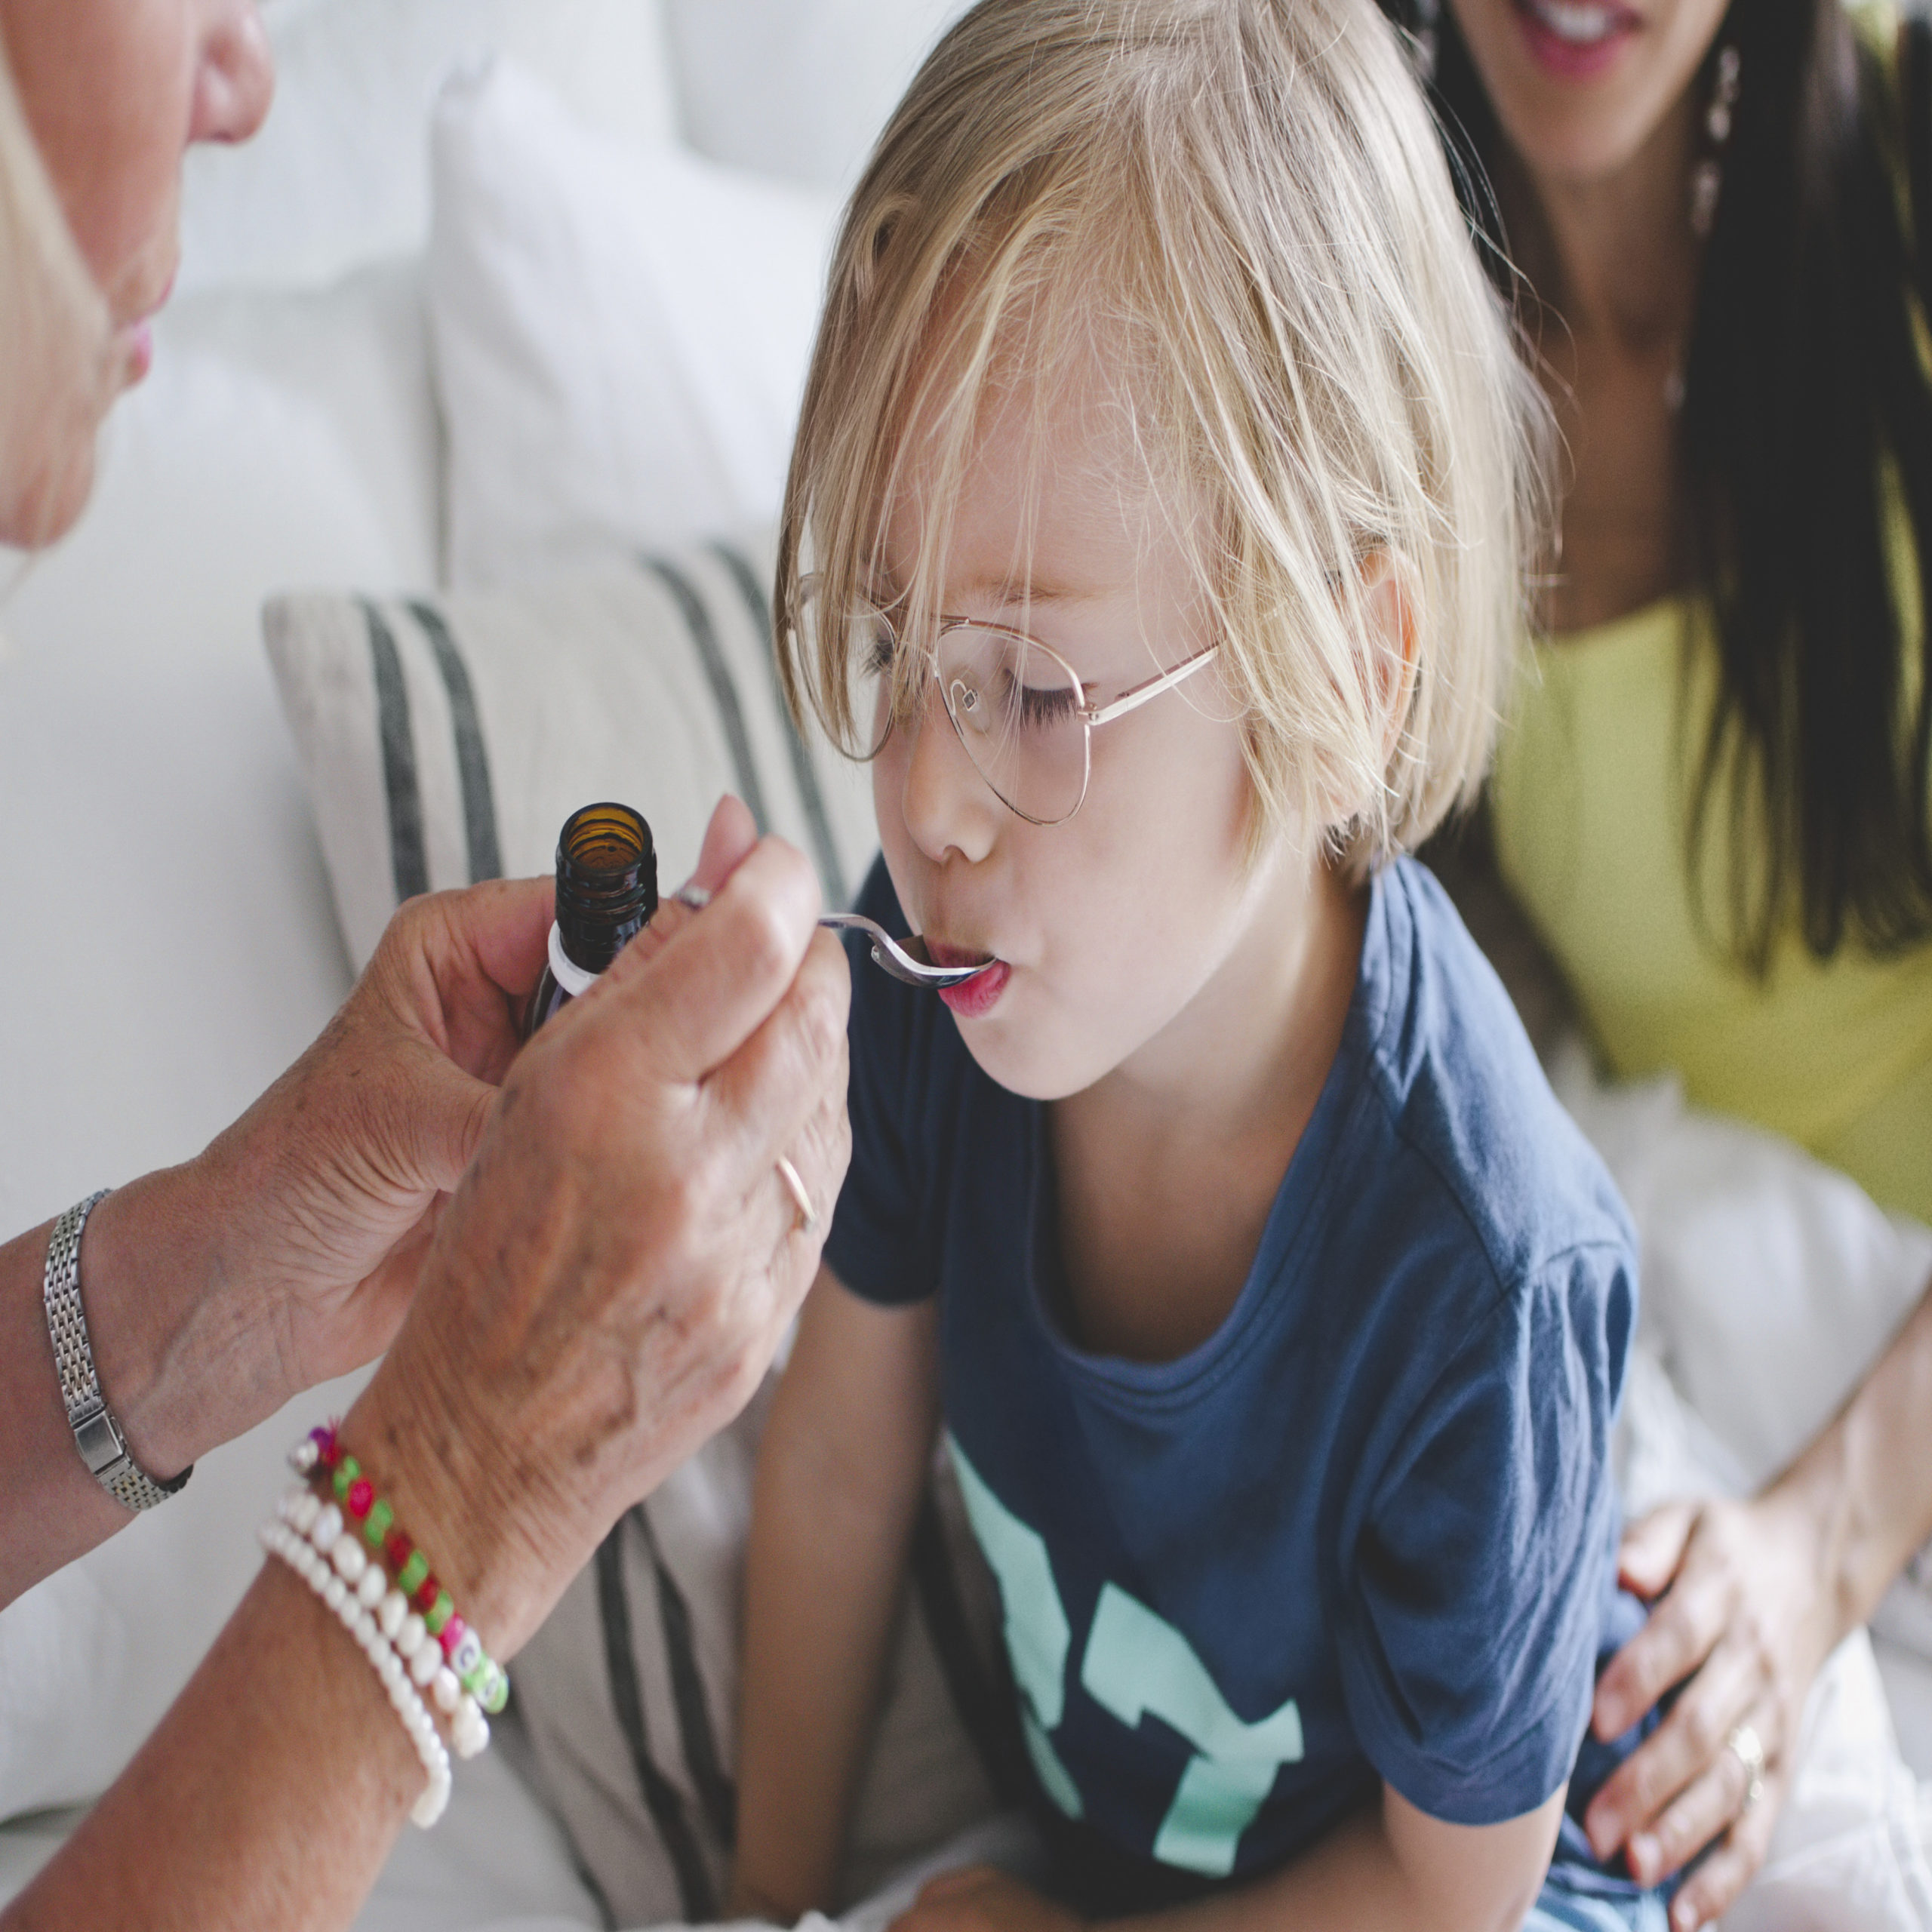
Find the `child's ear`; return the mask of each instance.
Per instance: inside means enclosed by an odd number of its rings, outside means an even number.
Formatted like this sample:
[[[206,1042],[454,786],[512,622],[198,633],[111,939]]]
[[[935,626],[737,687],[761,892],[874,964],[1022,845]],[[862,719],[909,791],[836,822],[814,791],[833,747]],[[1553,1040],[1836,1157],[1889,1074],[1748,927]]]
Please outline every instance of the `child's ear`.
[[[1414,574],[1405,558],[1388,549],[1368,552],[1360,564],[1360,598],[1367,631],[1363,662],[1372,717],[1380,726],[1383,765],[1385,771],[1398,749],[1407,719],[1416,683],[1418,635]]]

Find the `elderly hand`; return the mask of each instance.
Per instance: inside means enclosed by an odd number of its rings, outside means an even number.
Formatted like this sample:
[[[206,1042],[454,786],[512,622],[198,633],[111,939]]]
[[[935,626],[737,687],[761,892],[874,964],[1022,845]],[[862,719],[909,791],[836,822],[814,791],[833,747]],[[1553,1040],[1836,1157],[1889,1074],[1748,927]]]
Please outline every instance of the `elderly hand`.
[[[149,1468],[168,1472],[268,1416],[299,1391],[369,1361],[387,1345],[403,1316],[441,1207],[469,1163],[517,1045],[519,1005],[543,971],[551,906],[548,881],[495,883],[410,902],[398,911],[350,998],[307,1053],[194,1162],[131,1184],[105,1201],[89,1224],[84,1258],[103,1385],[116,1392],[131,1439]],[[156,1288],[149,1278],[164,1263],[173,1287]]]
[[[399,1337],[343,1430],[500,1657],[514,1651],[616,1519],[748,1400],[811,1280],[850,1148],[845,1115],[847,968],[837,942],[817,930],[818,887],[806,861],[774,840],[752,848],[749,817],[735,806],[715,822],[698,879],[715,892],[702,914],[670,903],[589,992],[550,1021],[512,1067],[471,1168],[438,1226],[416,1299]],[[817,1211],[808,1226],[774,1164],[782,1154],[793,1161]]]
[[[1746,1503],[1668,1504],[1629,1527],[1621,1567],[1626,1586],[1656,1603],[1648,1623],[1606,1668],[1597,1686],[1593,1724],[1599,1737],[1617,1737],[1673,1686],[1683,1686],[1663,1723],[1595,1796],[1585,1826],[1600,1858],[1623,1847],[1633,1875],[1648,1885],[1676,1872],[1708,1844],[1713,1847],[1673,1900],[1671,1924],[1679,1932],[1715,1920],[1735,1900],[1763,1861],[1788,1785],[1789,1761],[1810,1687],[1840,1632],[1818,1524],[1796,1494],[1776,1488]],[[1749,1799],[1748,1726],[1761,1744],[1764,1761],[1761,1791]]]
[[[894,1921],[890,1932],[1084,1932],[1082,1921],[1017,1880],[992,1867],[968,1866],[939,1875],[922,1887],[912,1908]]]

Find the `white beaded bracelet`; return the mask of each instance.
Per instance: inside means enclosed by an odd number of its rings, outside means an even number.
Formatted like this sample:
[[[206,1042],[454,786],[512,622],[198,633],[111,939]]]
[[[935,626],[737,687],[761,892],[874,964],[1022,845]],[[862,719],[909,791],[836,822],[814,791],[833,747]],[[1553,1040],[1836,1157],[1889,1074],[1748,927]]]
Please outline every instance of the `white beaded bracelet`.
[[[355,1601],[372,1615],[381,1638],[417,1688],[426,1692],[450,1720],[451,1743],[460,1758],[472,1758],[488,1746],[491,1727],[475,1695],[464,1690],[454,1669],[445,1662],[441,1645],[398,1589],[392,1588],[380,1562],[370,1557],[336,1504],[325,1504],[306,1485],[298,1482],[288,1488],[278,1503],[278,1515],[329,1565]]]
[[[418,1827],[427,1830],[438,1820],[447,1805],[453,1783],[449,1755],[427,1708],[373,1615],[310,1540],[278,1519],[263,1524],[259,1535],[265,1548],[292,1568],[335,1615],[365,1653],[409,1736],[426,1774],[427,1783],[412,1808],[411,1817]]]

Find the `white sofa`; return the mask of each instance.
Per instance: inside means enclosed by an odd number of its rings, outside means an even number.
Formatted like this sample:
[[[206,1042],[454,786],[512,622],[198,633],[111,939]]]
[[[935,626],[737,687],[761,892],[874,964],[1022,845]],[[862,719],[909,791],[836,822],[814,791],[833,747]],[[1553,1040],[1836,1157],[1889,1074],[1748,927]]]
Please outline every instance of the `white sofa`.
[[[263,598],[294,586],[428,589],[448,581],[451,448],[466,446],[443,407],[426,290],[430,101],[445,72],[489,46],[507,51],[588,128],[664,155],[678,145],[827,196],[849,180],[872,134],[953,0],[269,0],[284,85],[257,147],[191,158],[180,294],[158,327],[155,371],[109,425],[94,500],[74,535],[41,558],[0,562],[0,897],[14,912],[0,931],[0,1088],[11,1100],[0,1166],[0,1227],[32,1226],[92,1189],[190,1155],[237,1112],[313,1038],[347,989],[352,974],[309,806],[260,641]],[[165,1709],[254,1573],[253,1527],[273,1492],[285,1441],[347,1392],[322,1392],[203,1463],[186,1494],[0,1616],[0,1899],[14,1892]],[[408,1834],[361,1922],[419,1931],[598,1923],[556,1828],[496,1752],[460,1777],[451,1817],[434,1835]],[[1932,1666],[1901,1663],[1894,1684],[1921,1768],[1932,1768]],[[769,516],[776,481],[752,478],[742,513]]]

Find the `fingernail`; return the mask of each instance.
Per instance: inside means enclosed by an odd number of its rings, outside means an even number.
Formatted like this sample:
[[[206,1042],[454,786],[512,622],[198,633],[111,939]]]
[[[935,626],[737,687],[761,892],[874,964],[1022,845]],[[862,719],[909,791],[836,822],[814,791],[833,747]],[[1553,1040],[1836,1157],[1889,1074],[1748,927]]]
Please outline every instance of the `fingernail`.
[[[1672,1907],[1671,1918],[1675,1932],[1695,1932],[1699,1922],[1699,1916],[1695,1905],[1688,1899],[1679,1898]]]
[[[1647,1884],[1653,1882],[1652,1873],[1661,1861],[1660,1847],[1656,1836],[1648,1833],[1637,1833],[1630,1838],[1627,1850],[1627,1860],[1633,1873],[1641,1882]]]

